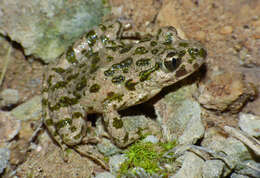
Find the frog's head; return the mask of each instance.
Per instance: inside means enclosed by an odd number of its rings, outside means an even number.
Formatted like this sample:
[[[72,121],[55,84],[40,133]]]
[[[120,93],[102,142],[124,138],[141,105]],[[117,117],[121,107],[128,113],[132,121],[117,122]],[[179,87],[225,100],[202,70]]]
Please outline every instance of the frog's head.
[[[160,82],[163,86],[167,86],[172,84],[186,77],[199,69],[205,62],[206,54],[207,56],[206,51],[198,42],[194,42],[182,40],[179,40],[173,43],[175,44],[173,45],[168,46],[166,50],[162,53],[160,57],[161,63],[161,67],[160,65],[161,70],[156,74],[159,74]]]

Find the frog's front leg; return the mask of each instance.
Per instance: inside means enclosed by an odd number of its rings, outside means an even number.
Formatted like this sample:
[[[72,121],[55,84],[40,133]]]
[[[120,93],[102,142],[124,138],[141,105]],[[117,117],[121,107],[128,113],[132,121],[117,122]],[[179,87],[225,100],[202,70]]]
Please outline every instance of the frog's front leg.
[[[124,121],[125,118],[126,120],[126,117],[121,117],[116,110],[109,110],[111,111],[107,111],[103,114],[105,125],[110,135],[113,139],[115,143],[118,147],[125,147],[130,144],[137,140],[140,136],[136,130],[131,131],[126,129]]]

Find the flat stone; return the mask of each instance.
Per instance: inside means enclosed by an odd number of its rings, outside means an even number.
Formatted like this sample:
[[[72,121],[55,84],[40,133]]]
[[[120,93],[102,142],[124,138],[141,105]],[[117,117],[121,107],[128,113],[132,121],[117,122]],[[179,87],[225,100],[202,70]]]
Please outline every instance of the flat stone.
[[[6,112],[0,111],[0,142],[5,142],[9,141],[15,137],[17,135],[21,128],[21,121],[16,119],[8,112]]]
[[[17,103],[19,100],[19,92],[15,89],[4,89],[4,90],[0,92],[0,108],[3,107],[7,107]]]
[[[10,157],[10,151],[6,148],[0,148],[0,174],[2,173],[7,166],[8,165],[8,161]]]
[[[38,95],[36,96],[35,96],[26,102],[18,106],[14,109],[11,111],[11,115],[17,119],[22,120],[20,121],[32,120],[36,120],[40,119],[42,112],[41,98],[43,98],[39,95]]]
[[[191,152],[186,152],[184,156],[184,161],[181,168],[173,177],[174,178],[197,178],[202,177],[202,168],[204,164],[204,160],[199,157],[195,154]]]
[[[204,164],[202,170],[203,168],[202,173],[203,171],[203,177],[208,178],[221,178],[223,171],[224,167],[224,163],[222,161],[218,160],[206,160]]]
[[[260,137],[260,116],[258,116],[251,114],[244,113],[240,113],[239,116],[239,121],[238,126],[239,124],[240,129],[247,133],[251,136]]]
[[[2,0],[0,3],[0,33],[9,37],[13,40],[21,44],[24,48],[26,55],[33,55],[48,62],[63,54],[64,50],[89,29],[100,22],[103,15],[108,12],[107,1],[99,0],[94,1],[76,0],[72,0],[68,1],[64,0],[45,0],[47,1],[29,0],[20,1],[12,0]]]

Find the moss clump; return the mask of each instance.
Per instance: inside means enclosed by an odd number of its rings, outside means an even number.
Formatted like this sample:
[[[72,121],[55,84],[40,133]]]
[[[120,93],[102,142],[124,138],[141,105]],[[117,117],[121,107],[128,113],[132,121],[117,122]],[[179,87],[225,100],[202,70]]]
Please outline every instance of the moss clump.
[[[126,161],[122,164],[119,173],[119,177],[124,174],[130,173],[129,172],[129,171],[133,172],[133,169],[137,167],[143,168],[147,173],[152,174],[158,174],[167,176],[167,170],[164,170],[162,164],[173,162],[175,160],[174,156],[171,158],[162,157],[166,152],[173,148],[177,145],[175,141],[171,142],[163,143],[159,143],[155,144],[150,142],[143,142],[141,141],[136,143],[129,147],[127,151],[125,151],[126,157],[127,157]]]

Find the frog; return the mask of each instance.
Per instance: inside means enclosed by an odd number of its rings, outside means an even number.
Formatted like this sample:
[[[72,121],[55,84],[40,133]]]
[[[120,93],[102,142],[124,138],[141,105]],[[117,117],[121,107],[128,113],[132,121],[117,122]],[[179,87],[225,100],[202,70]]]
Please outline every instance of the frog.
[[[119,20],[114,22],[106,22],[95,27],[87,32],[77,41],[54,63],[48,66],[44,75],[42,95],[43,95],[42,103],[44,123],[51,135],[63,149],[70,148],[78,148],[77,146],[87,142],[88,128],[86,122],[88,114],[97,113],[102,114],[105,127],[112,140],[118,147],[123,148],[136,141],[139,137],[139,133],[129,133],[126,129],[123,120],[125,119],[117,112],[130,107],[143,103],[154,97],[165,87],[172,85],[199,70],[204,63],[207,55],[206,49],[198,42],[184,39],[179,37],[175,28],[171,26],[161,27],[154,34],[137,32],[130,33]]]

